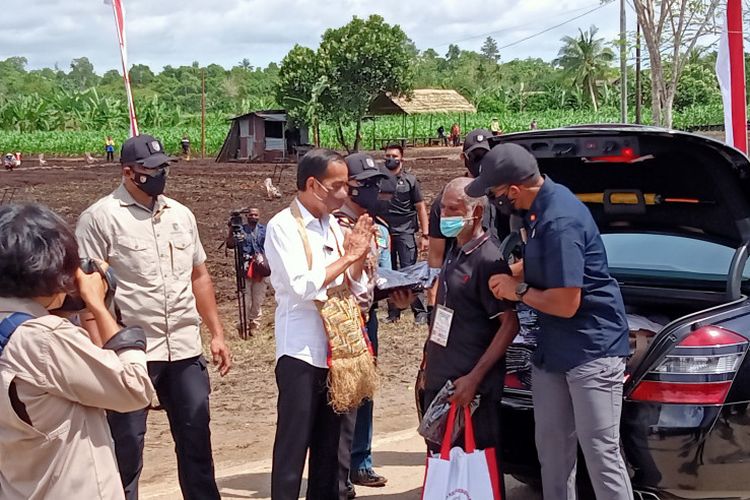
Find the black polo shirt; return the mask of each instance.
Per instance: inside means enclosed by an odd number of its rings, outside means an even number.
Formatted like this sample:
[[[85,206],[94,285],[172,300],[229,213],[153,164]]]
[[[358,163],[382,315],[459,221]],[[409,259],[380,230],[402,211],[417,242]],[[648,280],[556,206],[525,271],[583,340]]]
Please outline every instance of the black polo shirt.
[[[402,172],[398,175],[394,175],[384,170],[389,176],[380,183],[380,189],[384,192],[393,194],[388,211],[382,216],[389,225],[391,234],[415,234],[419,228],[416,208],[416,204],[423,201],[423,198],[418,180],[413,174]]]
[[[509,218],[499,213],[494,205],[488,203],[484,212],[482,224],[484,229],[501,242],[510,233]],[[446,240],[444,258],[448,255],[449,249],[452,249],[455,243],[455,238],[449,238],[443,235],[440,229],[441,206],[443,191],[442,189],[434,200],[429,211],[428,230],[428,235],[433,238],[437,238]]]
[[[502,260],[498,239],[487,234],[466,244],[463,248],[452,251],[447,257],[442,267],[437,294],[437,303],[454,310],[446,347],[431,341],[427,341],[426,360],[426,389],[431,390],[440,390],[447,380],[455,380],[471,371],[488,348],[500,326],[500,315],[508,307],[506,303],[495,298],[488,286],[490,276],[501,273],[510,274],[509,266]],[[480,392],[496,391],[502,384],[504,373],[504,357],[487,375],[480,385]]]
[[[606,252],[597,226],[588,208],[567,188],[546,177],[544,183],[524,220],[528,239],[524,249],[524,279],[531,287],[543,290],[554,288],[582,288],[581,303],[576,314],[570,320],[538,312],[539,325],[538,344],[534,359],[536,365],[550,372],[565,372],[575,367],[598,358],[629,355],[627,323],[623,301],[618,284],[609,274]]]

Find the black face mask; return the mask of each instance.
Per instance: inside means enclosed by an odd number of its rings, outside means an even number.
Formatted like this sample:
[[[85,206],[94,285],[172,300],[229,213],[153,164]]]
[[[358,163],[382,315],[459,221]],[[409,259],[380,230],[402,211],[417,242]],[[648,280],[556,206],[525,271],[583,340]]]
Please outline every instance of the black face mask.
[[[509,216],[513,215],[523,217],[526,215],[527,211],[525,210],[515,208],[511,200],[507,194],[496,196],[492,194],[488,194],[488,199],[491,204],[495,206],[500,213],[505,216]]]
[[[142,191],[152,197],[155,197],[163,193],[165,188],[167,175],[166,169],[160,169],[159,173],[153,176],[136,172],[134,172],[134,181],[137,187]]]
[[[382,215],[387,211],[390,203],[387,196],[381,196],[380,190],[378,185],[373,183],[357,187],[349,186],[349,193],[351,200],[364,209],[370,215],[374,217]]]
[[[394,158],[386,158],[385,161],[385,165],[388,170],[395,170],[399,167],[401,162],[398,159]]]

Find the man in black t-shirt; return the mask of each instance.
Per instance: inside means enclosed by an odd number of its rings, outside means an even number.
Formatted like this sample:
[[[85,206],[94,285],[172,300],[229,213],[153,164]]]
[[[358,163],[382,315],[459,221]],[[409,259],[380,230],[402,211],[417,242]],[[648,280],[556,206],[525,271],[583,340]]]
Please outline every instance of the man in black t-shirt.
[[[465,177],[452,180],[445,188],[441,208],[441,229],[457,241],[443,263],[438,285],[437,302],[426,350],[424,403],[426,408],[449,379],[453,382],[456,391],[451,400],[461,406],[468,405],[477,393],[481,395],[479,406],[473,415],[473,420],[477,447],[481,449],[494,447],[499,454],[500,444],[500,404],[505,372],[504,356],[506,349],[518,332],[518,319],[515,311],[509,303],[496,299],[489,288],[488,277],[498,273],[510,274],[510,269],[502,258],[497,239],[483,229],[481,221],[487,202],[486,198],[469,198],[463,191],[472,179]]]
[[[403,148],[399,145],[389,145],[385,152],[385,166],[389,176],[380,183],[381,191],[392,195],[388,210],[381,216],[388,224],[391,237],[392,268],[399,269],[416,263],[419,253],[428,250],[428,221],[427,210],[417,178],[412,174],[403,171]],[[429,321],[423,295],[419,294],[411,307],[414,314],[416,323],[426,325]],[[400,317],[400,310],[389,303],[389,312],[386,322],[397,321]]]

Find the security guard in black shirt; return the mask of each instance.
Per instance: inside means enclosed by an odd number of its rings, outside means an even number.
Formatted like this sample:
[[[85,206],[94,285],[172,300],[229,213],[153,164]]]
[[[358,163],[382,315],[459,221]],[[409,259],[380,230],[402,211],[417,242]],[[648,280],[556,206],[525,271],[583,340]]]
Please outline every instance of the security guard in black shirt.
[[[428,250],[428,221],[427,210],[418,181],[414,175],[403,171],[403,148],[399,145],[389,145],[385,151],[385,164],[389,177],[381,183],[381,190],[393,194],[388,211],[382,216],[390,227],[393,269],[399,269],[416,263],[419,253]],[[412,310],[417,324],[428,324],[429,318],[423,297],[420,293],[412,304]],[[389,302],[389,312],[387,322],[397,321],[400,317],[400,310]]]

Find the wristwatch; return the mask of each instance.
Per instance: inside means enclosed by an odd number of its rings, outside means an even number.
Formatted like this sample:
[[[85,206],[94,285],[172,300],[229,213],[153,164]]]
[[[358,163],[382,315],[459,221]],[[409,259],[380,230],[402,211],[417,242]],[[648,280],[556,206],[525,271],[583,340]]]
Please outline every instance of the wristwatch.
[[[423,238],[429,238],[429,234],[425,233],[422,233],[421,236]]]
[[[523,297],[528,291],[530,287],[527,283],[523,282],[517,285],[515,289],[515,294],[519,301],[522,301]]]

